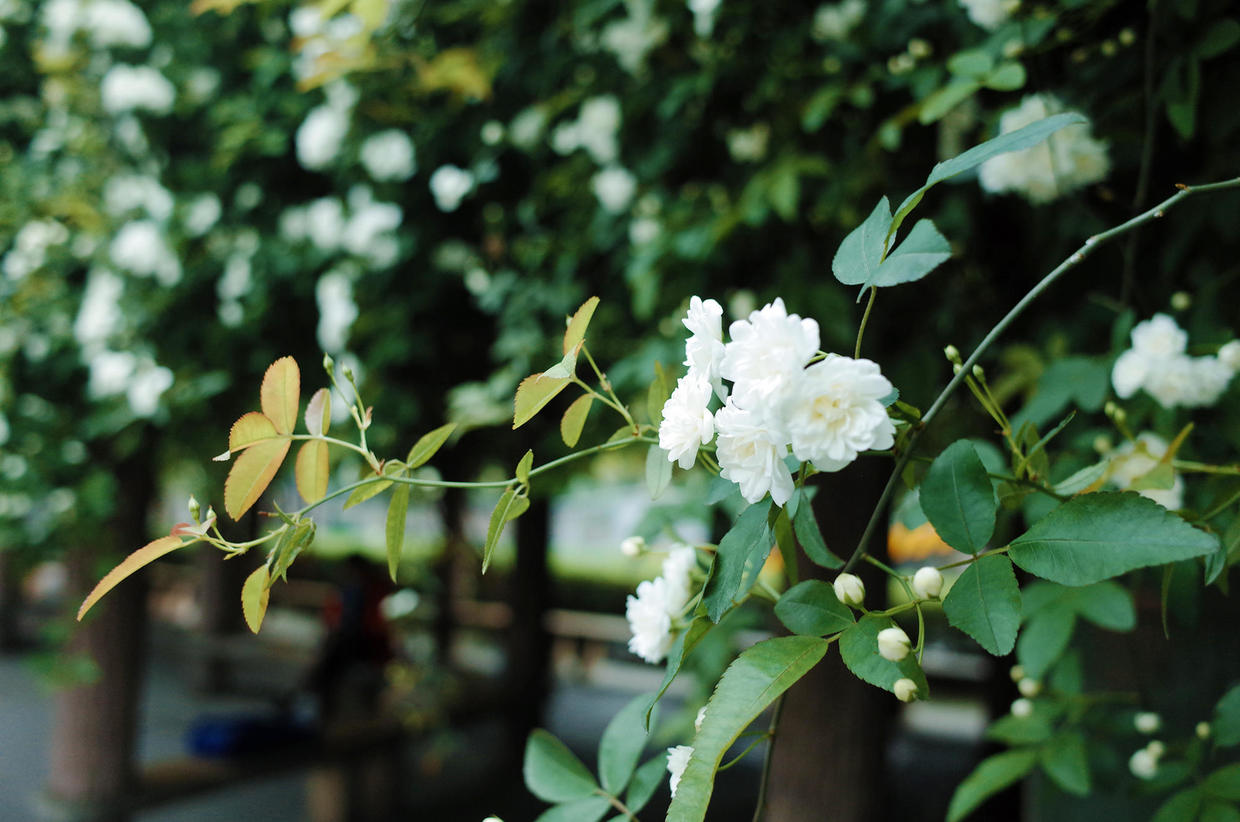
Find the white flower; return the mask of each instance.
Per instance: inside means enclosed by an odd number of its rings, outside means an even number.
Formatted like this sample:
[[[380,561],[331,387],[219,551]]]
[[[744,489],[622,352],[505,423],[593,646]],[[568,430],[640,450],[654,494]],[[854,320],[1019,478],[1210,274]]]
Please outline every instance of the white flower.
[[[438,208],[444,212],[452,212],[456,210],[465,196],[473,189],[475,180],[473,174],[454,165],[445,165],[438,168],[430,177],[429,186]]]
[[[395,129],[389,129],[372,135],[363,142],[359,152],[362,164],[373,180],[380,182],[400,182],[409,179],[416,170],[415,148],[409,137],[402,131]]]
[[[690,469],[694,463],[699,447],[710,442],[715,432],[715,420],[708,408],[712,388],[703,376],[692,371],[679,380],[676,388],[663,407],[663,418],[659,428],[659,446],[667,452],[669,461],[675,462],[683,469]]]
[[[919,569],[915,574],[912,581],[912,588],[919,598],[928,599],[934,599],[939,597],[943,586],[943,578],[938,569],[930,566],[926,566]]]
[[[623,555],[630,557],[636,557],[642,554],[646,549],[646,542],[644,538],[640,536],[631,536],[621,541],[620,548]]]
[[[1143,780],[1151,780],[1157,775],[1158,767],[1158,758],[1147,748],[1142,748],[1133,753],[1129,760],[1129,770],[1136,777]]]
[[[172,194],[154,178],[146,175],[132,174],[119,174],[109,178],[104,187],[104,208],[111,216],[123,216],[133,211],[142,210],[156,221],[163,222],[172,214],[174,204]]]
[[[1032,715],[1034,707],[1033,703],[1030,699],[1022,697],[1017,699],[1011,704],[1010,711],[1013,716],[1019,718],[1026,718]]]
[[[1112,383],[1118,396],[1123,399],[1129,398],[1143,386],[1149,374],[1149,361],[1147,357],[1135,349],[1127,349],[1116,360],[1112,370]]]
[[[305,234],[318,249],[327,252],[335,250],[342,241],[345,228],[344,206],[339,199],[331,197],[322,197],[311,202],[305,209]]]
[[[208,192],[195,197],[188,207],[183,220],[186,232],[190,237],[197,237],[206,234],[218,221],[222,212],[222,208],[219,198],[216,194]]]
[[[764,159],[767,153],[770,134],[770,127],[764,123],[758,123],[746,129],[734,129],[729,131],[727,135],[727,142],[729,153],[736,162],[756,163]]]
[[[721,469],[721,476],[737,484],[743,497],[750,503],[757,503],[769,492],[774,502],[781,506],[791,497],[794,487],[790,471],[783,460],[787,453],[786,444],[765,425],[755,413],[737,408],[730,396],[726,404],[715,414],[715,424],[718,435],[716,456]]]
[[[908,678],[900,678],[893,684],[893,691],[898,700],[902,702],[911,702],[915,700],[919,693],[919,689],[916,683],[912,680]]]
[[[820,6],[815,13],[810,33],[817,41],[844,40],[848,35],[864,18],[867,6],[865,0],[843,0],[843,2]]]
[[[628,207],[636,191],[636,179],[631,172],[621,166],[611,166],[601,170],[594,175],[591,182],[592,189],[601,206],[610,213],[617,214],[624,212]]]
[[[894,662],[898,662],[907,656],[911,648],[911,642],[909,637],[901,628],[893,626],[880,631],[877,636],[877,644],[879,653],[883,658]]]
[[[668,749],[667,768],[670,774],[669,785],[671,796],[675,796],[678,786],[694,750],[692,746],[680,745]]]
[[[1105,144],[1093,138],[1090,124],[1076,124],[1059,130],[1045,141],[1029,148],[997,155],[983,163],[979,170],[979,181],[984,190],[996,193],[1012,191],[1019,193],[1035,204],[1050,202],[1061,195],[1103,179],[1110,168]],[[1000,117],[1000,133],[1008,133],[1065,110],[1063,103],[1050,94],[1027,95],[1018,107],[1007,111]]]
[[[1110,457],[1110,481],[1123,490],[1156,468],[1169,447],[1166,441],[1151,432],[1144,432],[1137,437],[1136,441],[1128,441],[1113,451]],[[1177,510],[1183,507],[1184,482],[1182,477],[1176,475],[1170,489],[1147,488],[1139,491],[1140,495],[1150,499],[1171,510]]]
[[[1155,733],[1161,729],[1162,725],[1162,721],[1160,715],[1155,712],[1138,712],[1134,717],[1134,728],[1140,733],[1148,735]]]
[[[1203,721],[1196,724],[1194,731],[1195,735],[1200,739],[1204,740],[1209,738],[1212,730],[1210,724],[1207,722]]]
[[[629,242],[635,246],[644,246],[650,244],[660,235],[662,228],[658,220],[651,217],[639,217],[630,222],[629,233]]]
[[[697,560],[696,549],[679,543],[671,549],[662,566],[662,577],[667,583],[666,594],[667,598],[666,602],[671,616],[679,616],[692,596],[691,573],[695,568]]]
[[[101,350],[91,356],[88,363],[89,373],[87,392],[91,398],[97,399],[115,395],[124,392],[137,366],[137,357],[129,352],[119,352],[107,350]]]
[[[127,381],[126,396],[131,412],[137,417],[148,418],[154,414],[158,408],[161,396],[173,383],[173,373],[167,368],[146,360],[140,364],[136,374]]]
[[[159,228],[154,222],[147,220],[129,221],[118,231],[109,248],[110,257],[116,266],[140,277],[154,276],[162,285],[171,286],[180,281],[181,267]]]
[[[667,39],[668,27],[666,22],[653,16],[651,0],[631,0],[628,4],[629,16],[609,23],[603,29],[600,35],[600,42],[603,47],[614,54],[622,67],[631,74],[639,74],[643,71],[647,54]]]
[[[1217,354],[1218,361],[1225,367],[1230,370],[1233,374],[1240,370],[1240,340],[1232,340],[1221,347]]]
[[[1132,346],[1118,357],[1112,371],[1112,382],[1119,397],[1126,398],[1142,388],[1165,408],[1210,406],[1216,403],[1226,389],[1236,370],[1222,355],[1233,358],[1240,355],[1240,346],[1218,352],[1221,357],[1191,357],[1186,354],[1187,335],[1169,315],[1157,314],[1150,319],[1137,324],[1131,334]]]
[[[964,7],[971,21],[980,27],[993,32],[1009,19],[1011,13],[1019,7],[1019,0],[959,0],[960,5]]]
[[[528,152],[532,151],[537,145],[546,126],[547,117],[545,112],[539,106],[530,106],[518,113],[509,124],[508,131],[510,142],[522,150]]]
[[[73,330],[75,338],[83,349],[91,349],[102,344],[122,326],[123,317],[119,303],[124,286],[122,279],[105,268],[98,267],[91,270]]]
[[[895,427],[880,400],[892,393],[893,387],[872,361],[828,354],[826,358],[806,368],[798,379],[790,382],[782,403],[782,414],[794,455],[799,460],[810,461],[821,471],[837,471],[851,463],[863,450],[886,450],[893,446]]]
[[[606,165],[614,161],[618,155],[618,146],[616,135],[621,123],[621,108],[618,98],[613,95],[603,95],[587,99],[581,106],[577,120],[578,128],[577,135],[580,146],[586,150],[598,165]]]
[[[349,114],[346,108],[328,103],[318,106],[311,110],[299,127],[295,136],[295,144],[298,161],[307,170],[316,171],[324,169],[331,165],[338,155],[349,128]]]
[[[319,314],[317,337],[320,347],[329,352],[341,352],[347,344],[349,332],[358,315],[358,308],[354,301],[351,283],[346,275],[334,271],[321,276],[317,283],[315,291]]]
[[[760,408],[791,376],[798,375],[819,348],[818,324],[812,319],[802,319],[796,314],[787,314],[783,301],[778,299],[750,314],[748,319],[732,322],[729,331],[731,339],[726,345],[720,371],[723,378],[733,381],[732,397],[740,408]]]
[[[1166,314],[1158,313],[1148,320],[1139,323],[1131,330],[1132,349],[1150,358],[1159,359],[1167,359],[1185,353],[1187,346],[1187,333],[1179,327],[1174,318]]]
[[[105,110],[112,114],[119,114],[130,111],[143,110],[159,115],[166,114],[170,111],[175,100],[175,88],[158,70],[149,66],[135,66],[116,64],[106,71],[101,84],[101,101]]]
[[[699,296],[692,296],[686,317],[681,322],[692,334],[686,342],[686,359],[684,363],[693,372],[701,374],[711,385],[722,400],[726,395],[721,379],[720,370],[725,349],[722,339],[722,306],[713,299],[702,300]]]
[[[705,38],[710,36],[713,32],[715,14],[721,4],[721,0],[687,0],[687,6],[694,16],[694,30],[698,37]]]
[[[88,32],[93,45],[98,48],[121,46],[136,48],[145,48],[151,44],[152,31],[146,17],[139,8],[126,0],[90,0],[85,7],[85,12],[80,26]]]
[[[863,581],[857,576],[850,573],[840,573],[833,583],[833,589],[838,600],[843,604],[858,607],[863,604],[865,596],[865,587]]]
[[[378,253],[386,250],[384,241],[390,239],[394,242],[392,234],[401,224],[403,217],[402,209],[395,204],[370,201],[361,206],[350,216],[344,229],[343,242],[344,248],[352,253],[366,258],[377,264],[394,261],[384,259],[387,255]]]
[[[649,663],[656,664],[663,660],[673,643],[672,621],[668,606],[668,582],[661,577],[639,583],[635,594],[627,597],[625,614],[632,635],[628,644],[629,650]]]

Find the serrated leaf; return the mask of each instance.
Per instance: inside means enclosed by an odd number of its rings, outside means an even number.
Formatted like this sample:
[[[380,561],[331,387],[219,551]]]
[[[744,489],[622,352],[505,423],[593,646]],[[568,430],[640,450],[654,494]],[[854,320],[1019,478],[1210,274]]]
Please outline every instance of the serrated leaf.
[[[1020,780],[1030,772],[1038,760],[1037,750],[1020,749],[1000,753],[983,760],[972,773],[957,786],[949,805],[947,816],[948,822],[957,822],[965,818],[993,795]]]
[[[970,565],[954,583],[942,603],[944,612],[951,625],[967,634],[992,655],[1004,656],[1011,652],[1015,644],[1021,621],[1021,600],[1020,591],[1010,561],[1000,555],[989,555],[981,558]]]
[[[1016,644],[1017,658],[1029,677],[1040,680],[1065,650],[1072,636],[1076,622],[1075,612],[1067,608],[1054,608],[1043,610],[1030,619],[1020,634]]]
[[[317,502],[326,494],[329,480],[329,456],[327,443],[321,440],[309,440],[300,447],[295,464],[295,480],[299,493],[307,503]]]
[[[100,580],[83,601],[77,613],[76,619],[80,621],[87,612],[106,594],[122,581],[149,563],[181,547],[195,543],[200,540],[183,541],[179,536],[168,535],[158,538],[131,553]]]
[[[584,394],[573,402],[566,411],[561,420],[560,428],[562,439],[569,448],[575,447],[580,438],[586,420],[594,399],[591,394]]]
[[[257,442],[276,438],[280,436],[271,420],[261,412],[248,412],[240,417],[231,427],[229,435],[229,450],[233,452],[239,451]]]
[[[856,285],[869,282],[877,271],[883,259],[892,218],[889,201],[885,195],[864,222],[847,235],[838,248],[832,262],[832,273],[838,281],[846,285]]]
[[[252,572],[244,582],[241,593],[241,598],[243,614],[248,627],[256,635],[259,631],[268,606],[271,580],[268,567],[265,563]]]
[[[395,582],[403,548],[404,539],[406,528],[406,519],[411,486],[402,483],[392,492],[385,524],[386,550],[390,577]]]
[[[640,766],[634,774],[629,784],[625,799],[625,804],[633,814],[639,813],[647,804],[666,774],[667,754],[665,750]]]
[[[696,616],[686,629],[679,634],[668,652],[665,675],[661,685],[649,700],[644,713],[644,729],[649,730],[653,711],[658,702],[671,684],[681,667],[685,658],[710,630],[715,625],[708,617]]]
[[[1060,788],[1069,793],[1079,796],[1085,796],[1090,792],[1092,781],[1086,751],[1084,738],[1079,731],[1065,731],[1058,734],[1042,747],[1040,758],[1043,769]]]
[[[707,583],[703,598],[710,619],[716,623],[736,600],[742,598],[749,591],[741,589],[747,569],[760,568],[765,561],[773,544],[767,522],[770,502],[759,502],[751,505],[741,513],[732,527],[721,540],[716,552],[714,570]]]
[[[668,458],[668,454],[657,444],[652,444],[648,450],[645,465],[645,474],[647,489],[652,500],[657,500],[670,484],[672,477],[672,463]]]
[[[598,751],[598,768],[602,788],[617,797],[623,790],[633,775],[647,740],[647,733],[644,727],[644,718],[649,697],[643,694],[629,701],[608,723],[601,738]]]
[[[551,808],[545,811],[536,818],[534,822],[597,822],[613,807],[607,797],[592,796],[571,801]]]
[[[528,486],[530,481],[530,473],[533,463],[534,455],[532,449],[528,449],[516,466],[514,477],[523,485]]]
[[[693,751],[667,813],[667,822],[702,822],[705,817],[718,767],[723,756],[737,738],[762,711],[817,664],[829,649],[828,640],[811,637],[792,636],[769,639],[758,643],[739,655],[721,677],[709,702],[701,729],[694,738]]]
[[[254,443],[241,453],[231,467],[225,482],[225,510],[234,520],[238,520],[262,495],[279,469],[291,445],[291,439],[282,438]]]
[[[1037,522],[1023,535],[1012,541],[1008,556],[1019,566],[1034,575],[1070,586],[1088,585],[1142,567],[1165,564],[1204,555],[1217,550],[1218,537],[1197,529],[1156,503],[1132,492],[1110,492],[1085,495],[1068,501]]]
[[[331,391],[326,388],[320,388],[313,394],[306,407],[304,414],[304,420],[308,433],[314,436],[321,436],[328,433],[331,421]]]
[[[482,572],[485,573],[489,567],[492,556],[505,527],[508,522],[518,517],[528,509],[530,503],[527,496],[518,496],[515,488],[509,487],[502,494],[490,518],[484,550]]]
[[[409,470],[419,467],[429,461],[438,451],[450,437],[457,427],[457,423],[448,423],[425,434],[413,445],[408,454],[405,463]]]
[[[878,648],[878,633],[886,628],[895,627],[895,623],[889,617],[867,614],[854,625],[842,633],[839,639],[840,654],[847,667],[859,678],[872,685],[893,692],[895,682],[902,678],[909,678],[916,683],[921,699],[928,697],[928,685],[924,674],[914,654],[910,653],[897,663],[880,656]]]
[[[842,568],[844,564],[843,560],[832,553],[827,546],[823,538],[809,499],[804,499],[797,507],[792,520],[793,530],[807,557],[818,566],[830,569]]]
[[[1240,684],[1229,689],[1216,705],[1211,723],[1212,738],[1216,745],[1222,747],[1229,747],[1240,744]]]
[[[918,221],[904,240],[890,253],[862,286],[863,289],[873,286],[884,287],[915,281],[924,277],[951,257],[951,245],[929,219]]]
[[[372,498],[385,491],[393,484],[391,480],[379,480],[369,484],[360,486],[353,491],[343,505],[344,511]],[[382,470],[384,476],[402,474],[405,470],[406,466],[398,460],[394,460],[384,463]],[[369,477],[371,473],[369,469],[365,469],[363,478]]]
[[[575,373],[576,364],[579,351],[579,347],[567,352],[560,362],[543,372],[541,376],[547,378],[567,379],[571,380]]]
[[[536,728],[528,737],[523,760],[523,774],[526,786],[535,796],[546,802],[557,803],[569,801],[592,795],[599,788],[593,777],[585,766],[561,741],[545,730]]]
[[[264,375],[260,391],[261,408],[280,434],[291,434],[297,421],[300,392],[300,373],[296,362],[290,355],[277,360],[270,365]]]
[[[838,600],[832,586],[820,580],[807,580],[792,587],[781,596],[774,606],[775,614],[786,627],[796,635],[821,636],[846,630],[854,624],[852,610]]]
[[[549,377],[542,374],[535,374],[526,378],[519,384],[514,400],[514,430],[527,422],[570,383],[570,379]]]
[[[287,581],[287,571],[295,559],[313,539],[316,529],[313,521],[306,519],[299,521],[284,532],[278,540],[271,566],[270,576],[272,581],[283,578]]]
[[[920,488],[919,499],[923,511],[942,540],[959,551],[975,554],[983,548],[994,532],[996,504],[992,485],[985,467],[972,444],[966,440],[958,440],[943,451],[930,466]]]
[[[599,303],[599,297],[593,296],[584,302],[577,310],[569,322],[563,339],[563,353],[567,354],[576,348],[578,344],[584,341],[587,329],[597,307]]]

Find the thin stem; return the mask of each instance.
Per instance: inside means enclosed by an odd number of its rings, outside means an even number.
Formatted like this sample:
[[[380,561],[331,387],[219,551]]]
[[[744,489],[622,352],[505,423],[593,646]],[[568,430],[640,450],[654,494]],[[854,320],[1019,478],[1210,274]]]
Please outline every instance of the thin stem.
[[[921,434],[982,356],[997,339],[1025,309],[1064,274],[1081,263],[1095,248],[1140,226],[1160,218],[1171,208],[1190,195],[1240,188],[1240,177],[1196,186],[1181,186],[1178,192],[1155,206],[1119,225],[1088,238],[1079,249],[1070,255],[1037,283],[988,333],[974,350],[924,414],[918,426],[914,428],[876,504],[858,544],[842,570],[849,571],[859,561],[875,531],[879,521]]]
[[[876,300],[877,290],[877,286],[871,286],[869,298],[860,323],[855,344],[854,359],[859,359],[861,354],[862,341],[872,309]]]
[[[1218,466],[1199,462],[1184,460],[1172,460],[1171,465],[1175,470],[1188,473],[1203,473],[1236,476],[1240,474],[1240,466],[1233,465],[1227,466]]]
[[[623,415],[627,422],[631,423],[632,421],[625,408],[608,397],[596,391],[590,386],[579,378],[574,376],[571,381],[576,385],[580,387],[597,400],[612,408]]]
[[[1003,547],[979,553],[966,559],[951,563],[942,566],[938,566],[938,570],[944,570],[970,564],[988,556],[1005,554],[1010,550],[1010,546]]]
[[[628,819],[637,822],[637,818],[633,812],[617,797],[599,788],[596,792],[598,795],[606,797],[611,805]]]
[[[288,436],[293,440],[318,440],[353,451],[363,456],[376,471],[380,470],[378,460],[373,453],[361,446],[336,438],[323,435],[303,434],[293,434]]]
[[[879,568],[898,581],[902,586],[910,599],[917,599],[906,578],[876,558],[866,554],[864,560]]]
[[[775,737],[782,714],[785,700],[785,694],[781,694],[776,700],[768,733],[771,743],[766,750],[760,781],[759,793],[752,822],[760,822],[764,815],[771,768]]]
[[[1058,493],[1035,481],[1027,479],[1008,476],[1003,474],[987,472],[987,476],[990,478],[1029,488],[1052,497],[1060,501],[1066,501],[1070,497]]]
[[[730,761],[716,769],[717,772],[721,772],[735,765],[739,762],[760,743],[771,738],[769,733],[762,733],[755,738],[744,750]]]
[[[636,429],[637,425],[630,413],[616,395],[612,386],[605,374],[598,366],[586,346],[583,344],[581,350],[599,380],[601,386],[611,398],[615,407],[622,415],[628,424]]]

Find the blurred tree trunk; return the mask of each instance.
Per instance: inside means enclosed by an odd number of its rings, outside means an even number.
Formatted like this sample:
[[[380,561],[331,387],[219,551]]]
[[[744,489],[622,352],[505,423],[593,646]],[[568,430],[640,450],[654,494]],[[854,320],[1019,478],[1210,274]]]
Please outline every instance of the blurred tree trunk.
[[[518,743],[523,746],[528,732],[538,725],[549,688],[550,639],[545,626],[545,615],[549,606],[550,590],[548,555],[550,528],[550,506],[546,496],[532,496],[529,510],[513,523],[516,527],[516,565],[513,573],[511,598],[513,610],[513,619],[508,646],[508,664],[507,677],[512,709],[511,718]]]
[[[0,550],[0,653],[19,649],[21,644],[19,621],[21,606],[20,566],[12,550]]]
[[[203,641],[195,658],[195,686],[204,693],[217,693],[227,690],[232,681],[230,657],[218,647],[220,640],[239,632],[244,624],[240,601],[240,592],[246,575],[253,570],[253,562],[244,562],[239,558],[224,561],[227,555],[211,546],[204,544],[197,548],[196,564],[202,615],[200,628]]]
[[[123,822],[129,818],[125,805],[134,783],[135,741],[143,672],[143,657],[147,612],[145,578],[140,573],[122,583],[96,606],[69,642],[66,653],[89,655],[98,667],[100,675],[96,682],[62,690],[56,695],[47,793],[58,814],[56,818],[86,822]],[[117,499],[113,518],[97,532],[97,542],[73,548],[68,558],[70,591],[81,598],[94,585],[104,567],[147,542],[145,514],[155,486],[148,450],[119,465],[116,474]]]
[[[896,706],[894,697],[855,678],[843,664],[835,647],[821,663],[786,693],[770,763],[765,822],[802,822],[810,818],[844,822],[871,822],[882,817],[883,808],[881,788],[888,721]],[[890,462],[864,458],[844,472],[822,475],[816,483],[819,490],[813,505],[827,546],[846,560],[859,540],[869,511],[879,496]],[[880,607],[884,592],[884,575],[871,573],[871,566],[864,564],[853,570],[866,581],[868,608]],[[833,579],[835,575],[800,559],[801,578]],[[871,550],[875,550],[886,530],[879,528]]]

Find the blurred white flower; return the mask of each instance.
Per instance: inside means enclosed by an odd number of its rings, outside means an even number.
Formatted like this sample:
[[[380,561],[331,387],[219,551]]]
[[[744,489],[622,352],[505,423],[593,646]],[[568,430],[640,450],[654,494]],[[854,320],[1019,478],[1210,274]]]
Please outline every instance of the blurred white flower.
[[[130,352],[120,352],[108,350],[99,350],[90,356],[87,363],[89,370],[87,393],[93,399],[103,398],[124,392],[137,366],[137,357]]]
[[[1187,333],[1181,329],[1173,318],[1166,314],[1158,313],[1148,320],[1138,323],[1131,331],[1132,348],[1144,356],[1151,358],[1166,358],[1185,353],[1187,346]]]
[[[508,129],[509,138],[513,145],[524,151],[529,152],[536,148],[546,126],[547,116],[540,106],[529,106],[517,114],[510,123]]]
[[[390,265],[399,251],[393,233],[401,224],[404,215],[400,207],[391,203],[370,202],[355,211],[349,218],[344,231],[344,247],[352,253],[365,258],[378,266]]]
[[[305,214],[306,224],[306,235],[318,249],[327,252],[337,249],[342,241],[345,228],[344,206],[339,199],[332,197],[323,197],[312,201],[306,208]]]
[[[497,145],[503,141],[505,134],[505,130],[503,124],[496,120],[488,120],[482,127],[480,131],[480,138],[484,145],[491,146]]]
[[[13,280],[20,280],[45,264],[48,250],[54,246],[62,245],[69,240],[69,234],[64,225],[53,219],[32,220],[24,224],[17,233],[10,251],[5,255],[2,266],[7,277]]]
[[[628,557],[636,557],[644,553],[647,547],[645,539],[636,535],[628,537],[621,541],[620,546],[621,553]]]
[[[643,246],[648,245],[658,238],[662,231],[660,223],[652,217],[639,217],[630,222],[629,233],[630,243],[635,246]]]
[[[320,277],[316,285],[315,293],[320,316],[317,329],[317,340],[321,348],[330,353],[335,354],[345,349],[351,327],[358,315],[358,308],[354,301],[351,282],[347,276],[335,270]]]
[[[811,34],[815,40],[822,42],[845,39],[864,17],[867,5],[865,0],[844,0],[838,3],[822,5],[816,10],[811,27]]]
[[[89,0],[85,6],[81,26],[88,32],[92,44],[98,48],[121,46],[136,48],[146,48],[152,42],[152,31],[145,15],[138,7],[126,0]]]
[[[464,198],[473,190],[475,179],[473,174],[454,165],[445,165],[438,168],[430,177],[429,186],[437,207],[442,211],[449,213],[456,210]]]
[[[650,664],[658,664],[666,655],[674,641],[669,603],[667,581],[660,577],[645,581],[638,584],[635,594],[627,597],[625,615],[630,627],[631,635],[628,645],[629,650]]]
[[[220,73],[215,68],[200,66],[191,70],[187,77],[185,84],[185,94],[193,102],[204,102],[215,94],[220,82]]]
[[[237,300],[244,296],[250,291],[252,284],[252,269],[248,258],[239,254],[234,254],[229,257],[225,263],[223,276],[217,281],[216,288],[217,296],[223,301]]]
[[[750,314],[747,319],[733,322],[729,329],[731,340],[726,345],[721,370],[723,378],[733,381],[732,398],[740,408],[759,408],[781,388],[786,380],[799,374],[819,349],[819,326],[815,320],[787,314],[782,298],[777,298],[773,302]]]
[[[346,108],[328,103],[318,106],[311,110],[297,130],[295,137],[296,154],[299,162],[304,168],[314,171],[321,170],[331,165],[338,155],[349,128],[349,113]]]
[[[371,178],[378,182],[401,182],[410,178],[416,170],[415,146],[405,132],[395,129],[389,129],[372,135],[363,142],[360,151],[360,157],[362,164]]]
[[[729,152],[733,159],[738,162],[757,163],[764,159],[767,153],[770,133],[770,127],[764,123],[758,123],[746,129],[733,129],[728,132],[727,141]]]
[[[102,267],[96,267],[91,269],[73,329],[74,337],[81,348],[91,350],[102,345],[121,328],[123,317],[119,303],[124,287],[123,280],[112,272]]]
[[[970,20],[975,24],[989,31],[993,31],[1001,26],[1020,5],[1019,0],[959,0],[959,4],[964,7]]]
[[[668,33],[668,24],[653,15],[653,0],[626,0],[628,14],[625,18],[608,23],[603,29],[600,36],[600,44],[613,54],[623,69],[631,74],[639,74],[644,68],[647,54],[666,40]]]
[[[984,162],[979,170],[979,181],[984,190],[994,193],[1017,192],[1034,204],[1046,203],[1074,190],[1102,180],[1110,170],[1106,144],[1093,138],[1091,125],[1087,123],[1068,126],[1051,135],[1047,140],[1030,148],[998,155]],[[1027,95],[1018,107],[1005,111],[1000,119],[1000,132],[1006,134],[1055,114],[1065,112],[1065,105],[1056,97],[1049,94]]]
[[[663,418],[659,427],[659,446],[668,454],[668,460],[687,470],[693,466],[700,446],[709,443],[715,434],[714,417],[708,408],[712,391],[711,386],[704,375],[691,370],[689,374],[683,376],[662,409]]]
[[[216,225],[222,213],[221,202],[216,194],[209,192],[196,196],[189,204],[186,210],[183,221],[186,233],[191,237],[198,237],[204,235]]]
[[[812,462],[820,471],[837,471],[854,461],[861,452],[868,450],[885,450],[893,446],[895,427],[880,400],[892,393],[893,387],[872,361],[828,354],[826,358],[806,368],[799,377],[789,382],[783,397],[781,411],[794,455],[799,460]]]
[[[101,82],[101,101],[105,110],[114,115],[132,111],[146,111],[159,115],[170,113],[176,95],[174,86],[156,69],[149,66],[136,66],[117,64],[109,68]]]
[[[1028,718],[1033,714],[1034,704],[1029,698],[1022,697],[1013,701],[1010,707],[1010,711],[1013,716],[1019,718]]]
[[[787,453],[787,447],[781,436],[773,432],[752,412],[738,408],[731,396],[715,416],[715,424],[718,435],[716,456],[721,469],[721,476],[737,484],[743,497],[750,503],[757,503],[769,492],[774,502],[781,506],[790,498],[794,488],[790,471],[783,460]]]
[[[590,98],[583,102],[578,118],[580,144],[598,164],[605,165],[616,159],[618,152],[617,133],[621,123],[621,107],[617,97],[609,94]]]
[[[143,210],[154,220],[164,222],[171,216],[174,205],[173,195],[152,176],[128,173],[122,173],[109,178],[104,187],[104,208],[111,216],[124,216],[134,211]]]
[[[1138,750],[1131,755],[1129,762],[1129,770],[1136,777],[1143,780],[1151,780],[1156,776],[1158,771],[1159,757],[1147,747]]]
[[[671,797],[675,796],[679,784],[694,750],[693,746],[679,745],[668,749],[667,767],[669,772],[669,786]]]
[[[1233,373],[1240,371],[1240,340],[1232,340],[1221,347],[1216,356],[1219,362]]]
[[[591,182],[594,194],[604,209],[610,213],[617,214],[624,212],[631,202],[636,191],[636,178],[626,169],[619,166],[612,166],[603,169],[594,175]]]
[[[1152,432],[1144,432],[1133,441],[1126,442],[1112,452],[1109,458],[1110,467],[1109,480],[1121,489],[1126,489],[1157,467],[1168,448],[1167,442]],[[1177,473],[1170,488],[1162,489],[1147,488],[1139,491],[1140,495],[1150,499],[1171,510],[1178,510],[1183,507],[1184,481]]]
[[[162,286],[173,286],[181,279],[181,266],[157,224],[149,220],[133,220],[122,226],[113,239],[109,249],[110,258],[116,266],[139,277],[155,277]]]
[[[713,32],[716,14],[722,0],[687,0],[687,5],[694,17],[694,28],[696,36],[703,38],[710,37]]]
[[[173,383],[173,373],[167,368],[156,364],[148,359],[140,361],[134,374],[128,381],[126,389],[126,398],[132,413],[139,418],[149,418],[157,411],[161,397]]]
[[[1134,728],[1139,732],[1147,735],[1155,733],[1161,729],[1162,725],[1161,717],[1158,713],[1146,711],[1144,712],[1138,712],[1134,717]]]

